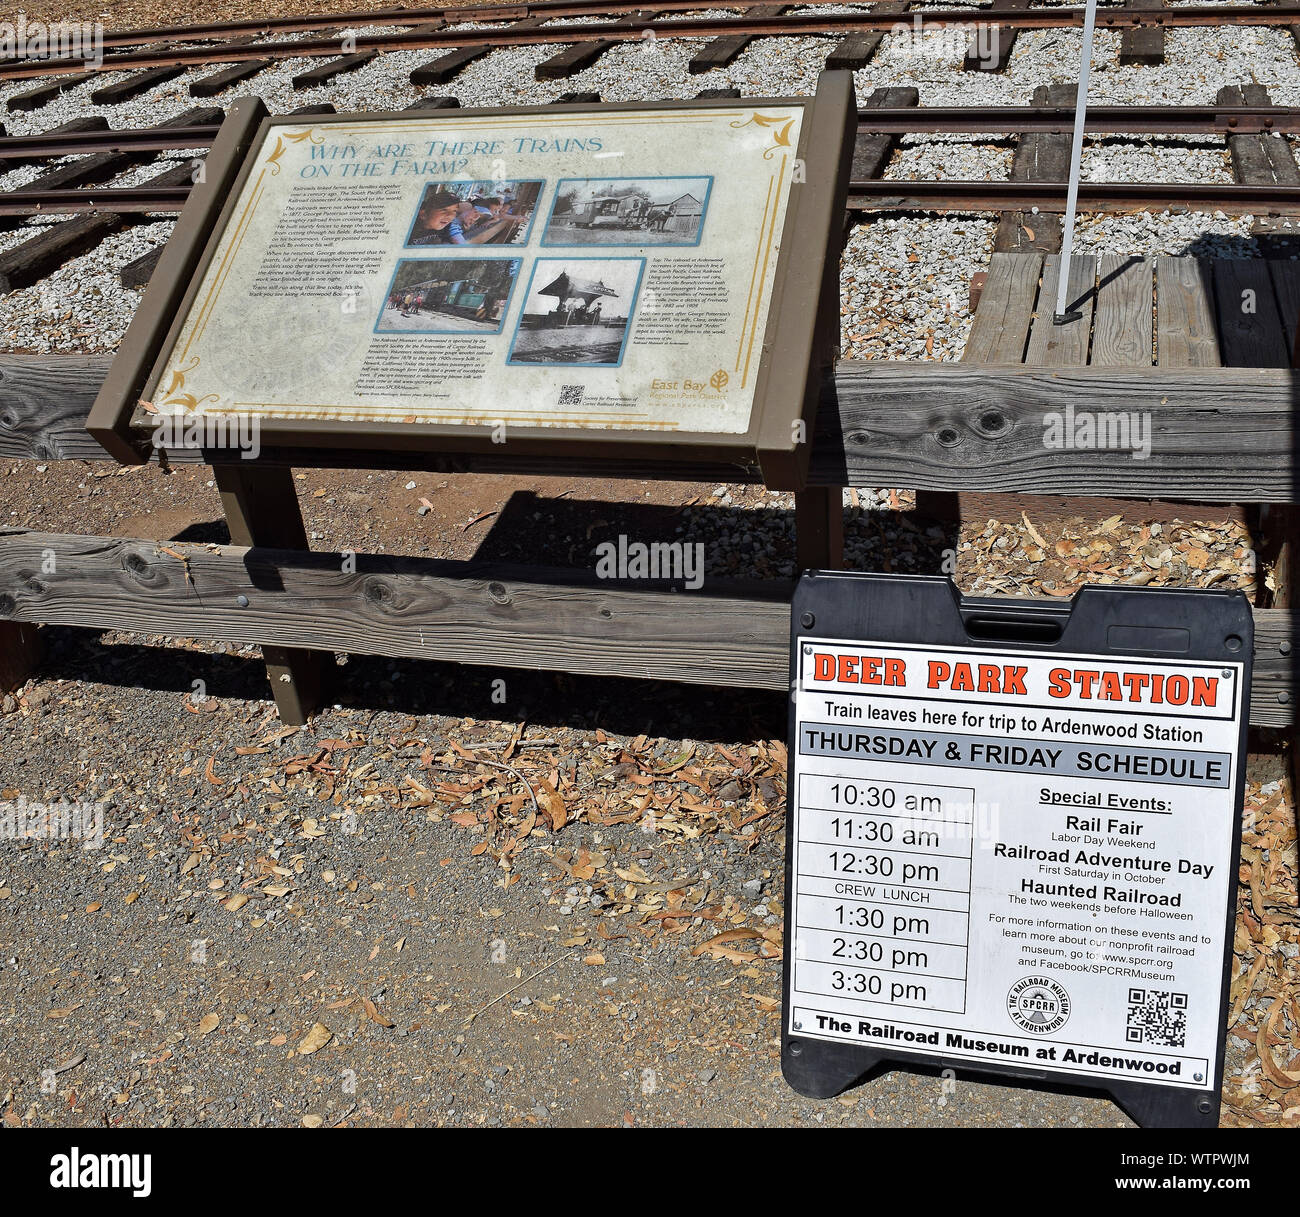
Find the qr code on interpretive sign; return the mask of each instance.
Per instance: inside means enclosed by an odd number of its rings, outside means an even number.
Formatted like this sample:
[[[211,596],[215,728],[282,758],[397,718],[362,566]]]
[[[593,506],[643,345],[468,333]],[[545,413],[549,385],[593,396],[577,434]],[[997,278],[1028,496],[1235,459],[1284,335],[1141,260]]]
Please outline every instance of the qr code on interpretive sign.
[[[559,405],[570,406],[576,406],[581,404],[584,396],[584,385],[565,385],[561,387]]]
[[[1141,1043],[1167,1047],[1184,1047],[1186,1040],[1187,994],[1150,989],[1129,988],[1126,1039],[1129,1043]]]

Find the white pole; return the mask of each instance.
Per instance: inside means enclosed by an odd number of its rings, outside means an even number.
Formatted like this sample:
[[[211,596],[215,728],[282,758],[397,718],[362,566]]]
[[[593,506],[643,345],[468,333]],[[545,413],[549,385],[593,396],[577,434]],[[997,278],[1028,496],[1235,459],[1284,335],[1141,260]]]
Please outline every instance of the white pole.
[[[1079,318],[1079,313],[1065,313],[1073,232],[1076,212],[1089,78],[1095,22],[1096,0],[1086,0],[1083,40],[1075,112],[1066,211],[1064,215],[1054,324],[1060,325]]]

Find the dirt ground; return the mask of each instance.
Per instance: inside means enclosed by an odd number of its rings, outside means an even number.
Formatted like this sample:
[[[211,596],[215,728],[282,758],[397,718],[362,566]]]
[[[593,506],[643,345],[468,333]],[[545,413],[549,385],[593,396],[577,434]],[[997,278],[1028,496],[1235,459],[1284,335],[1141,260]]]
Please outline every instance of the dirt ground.
[[[891,1071],[834,1101],[805,1101],[781,1081],[778,1058],[784,809],[784,701],[776,695],[351,657],[336,668],[330,706],[303,731],[279,725],[254,647],[52,628],[45,664],[0,716],[0,800],[105,802],[105,848],[33,841],[0,860],[0,1112],[9,1125],[772,1124],[1118,1126],[1129,1122],[1107,1099]],[[295,476],[313,546],[583,566],[606,536],[705,536],[716,573],[788,574],[792,558],[786,499],[751,487],[302,470]],[[1262,756],[1251,770],[1224,1123],[1273,1125],[1294,1121],[1296,916],[1294,815],[1277,761]],[[1237,520],[1142,524],[1139,503],[1128,520],[971,521],[957,543],[959,577],[971,588],[1067,587],[1103,559],[1131,582],[1159,555],[1161,580],[1240,566],[1244,531]],[[11,527],[223,543],[228,539],[209,471],[21,461],[5,469],[3,521]],[[849,551],[858,567],[936,570],[956,538],[912,513],[908,496],[884,491],[848,516]]]

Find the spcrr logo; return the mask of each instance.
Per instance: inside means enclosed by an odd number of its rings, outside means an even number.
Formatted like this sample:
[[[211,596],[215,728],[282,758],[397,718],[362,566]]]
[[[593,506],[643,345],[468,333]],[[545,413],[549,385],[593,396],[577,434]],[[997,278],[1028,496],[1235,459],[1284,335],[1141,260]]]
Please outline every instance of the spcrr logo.
[[[1009,991],[1007,999],[1008,1014],[1019,1027],[1034,1034],[1049,1034],[1058,1030],[1067,1022],[1071,1012],[1071,1002],[1067,991],[1055,980],[1044,977],[1028,976],[1017,981]]]
[[[56,1154],[51,1159],[50,1187],[55,1188],[102,1188],[129,1189],[134,1197],[145,1198],[151,1195],[151,1154],[82,1154],[78,1147],[73,1146],[68,1154]]]

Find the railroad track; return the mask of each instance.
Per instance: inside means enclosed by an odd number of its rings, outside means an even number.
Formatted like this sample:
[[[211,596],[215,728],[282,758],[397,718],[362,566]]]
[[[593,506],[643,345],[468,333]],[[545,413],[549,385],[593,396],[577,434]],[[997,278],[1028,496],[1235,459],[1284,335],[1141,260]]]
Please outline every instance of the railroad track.
[[[1065,181],[904,180],[854,176],[849,193],[849,210],[997,211],[1035,208],[1049,212],[1063,209],[1066,191]],[[1300,215],[1300,186],[1276,182],[1239,182],[1231,184],[1123,183],[1082,183],[1080,204],[1091,211],[1145,207],[1217,210],[1232,214]],[[1069,106],[993,107],[882,106],[859,111],[859,142],[880,135],[951,133],[1040,134],[1061,137],[1069,132],[1074,112]],[[1300,132],[1300,110],[1268,105],[1229,105],[1210,107],[1093,107],[1085,123],[1089,132],[1224,136]],[[36,136],[0,138],[0,163],[28,163],[70,156],[138,155],[210,146],[220,125],[209,123],[118,131],[109,129],[60,130]],[[24,188],[0,194],[0,216],[30,216],[87,212],[132,214],[177,212],[183,207],[190,188],[184,184],[164,187],[152,185],[124,188]]]
[[[559,79],[578,72],[618,44],[653,36],[713,37],[692,59],[692,70],[729,64],[754,37],[838,34],[825,59],[829,67],[861,67],[877,52],[886,32],[916,16],[930,25],[983,26],[997,32],[996,54],[972,63],[976,39],[964,67],[1004,68],[1015,30],[1077,26],[1084,10],[1077,7],[1030,8],[1027,0],[993,0],[989,8],[908,13],[910,0],[880,0],[869,12],[820,12],[835,0],[812,0],[791,14],[780,5],[748,6],[737,17],[696,19],[691,13],[711,7],[710,0],[670,0],[651,9],[614,0],[542,0],[538,3],[483,8],[398,9],[106,32],[103,70],[140,69],[133,75],[117,74],[91,95],[91,102],[133,97],[200,64],[227,64],[224,70],[189,83],[190,95],[203,98],[232,87],[285,57],[335,57],[295,76],[295,87],[324,83],[385,51],[431,47],[446,53],[408,72],[415,86],[448,81],[467,65],[503,46],[556,44],[562,49],[535,68],[538,79]],[[1050,253],[1059,237],[1058,221],[1024,223],[1025,215],[1062,212],[1066,195],[1064,151],[1073,119],[1072,90],[1054,85],[1038,91],[1031,106],[921,107],[915,88],[878,89],[861,108],[848,212],[992,212],[1002,216],[996,249],[1031,247]],[[200,152],[214,141],[220,110],[195,110],[162,126],[112,131],[103,118],[80,118],[39,135],[5,136],[0,127],[0,170],[78,157],[0,196],[0,231],[40,216],[73,216],[0,253],[0,292],[30,283],[117,229],[144,216],[179,212],[191,185],[181,166],[129,187],[110,184],[120,170],[181,149]],[[1262,91],[1237,91],[1212,106],[1093,106],[1086,127],[1091,134],[1220,136],[1233,147],[1236,182],[1190,185],[1134,182],[1082,184],[1079,206],[1088,211],[1197,210],[1279,217],[1300,216],[1300,178],[1284,163],[1277,174],[1243,168],[1236,153],[1249,140],[1300,132],[1300,110],[1273,106]],[[1145,36],[1168,28],[1215,24],[1282,26],[1291,30],[1300,46],[1300,4],[1162,6],[1166,0],[1129,0],[1099,15],[1100,27],[1126,30],[1120,56],[1132,62],[1158,62],[1164,48]],[[988,134],[1015,140],[1018,150],[1010,180],[886,179],[888,158],[904,135]],[[33,89],[8,95],[10,110],[37,109],[74,82],[99,76],[77,61],[0,61],[0,82],[38,75],[50,77]],[[350,42],[340,57],[342,28],[393,27]],[[454,97],[417,97],[408,110],[457,107]],[[146,280],[152,263],[124,268],[123,282],[135,287]],[[584,25],[543,25],[559,18],[611,18]],[[556,100],[599,101],[596,94],[566,94]],[[736,89],[711,89],[699,96],[740,96]],[[299,108],[302,115],[333,111],[327,104]],[[485,29],[454,29],[466,20],[493,25]],[[273,35],[304,34],[298,41],[265,41]],[[1269,148],[1251,154],[1267,163]]]
[[[287,23],[235,22],[193,27],[170,27],[105,34],[105,46],[121,48],[98,63],[78,58],[0,59],[0,81],[64,76],[82,82],[95,73],[137,69],[153,72],[216,64],[257,64],[256,70],[282,59],[340,57],[313,76],[313,83],[355,68],[380,53],[426,49],[454,51],[458,63],[508,46],[601,44],[601,52],[620,43],[679,38],[713,39],[723,44],[701,58],[701,71],[731,61],[752,38],[838,36],[844,41],[828,54],[828,65],[843,67],[861,66],[875,49],[869,35],[887,33],[916,15],[927,28],[983,27],[997,31],[993,56],[969,53],[967,67],[1004,68],[1016,30],[1081,27],[1083,7],[1032,8],[1002,0],[982,9],[948,9],[909,14],[907,4],[882,2],[874,12],[785,13],[785,5],[751,5],[734,17],[721,19],[658,15],[712,7],[703,0],[673,0],[647,13],[644,6],[601,2],[597,4],[533,5],[483,10],[427,9],[286,19]],[[1133,0],[1100,11],[1098,28],[1133,32],[1205,26],[1267,26],[1289,28],[1300,41],[1300,4],[1148,7],[1161,0]],[[259,42],[257,33],[311,32],[331,28],[331,36]],[[353,29],[385,24],[395,27],[382,33],[349,36],[343,57],[338,27]],[[619,19],[585,24],[545,24],[568,17],[620,15]],[[508,21],[470,30],[463,25]],[[812,7],[826,7],[834,0],[813,0]]]

